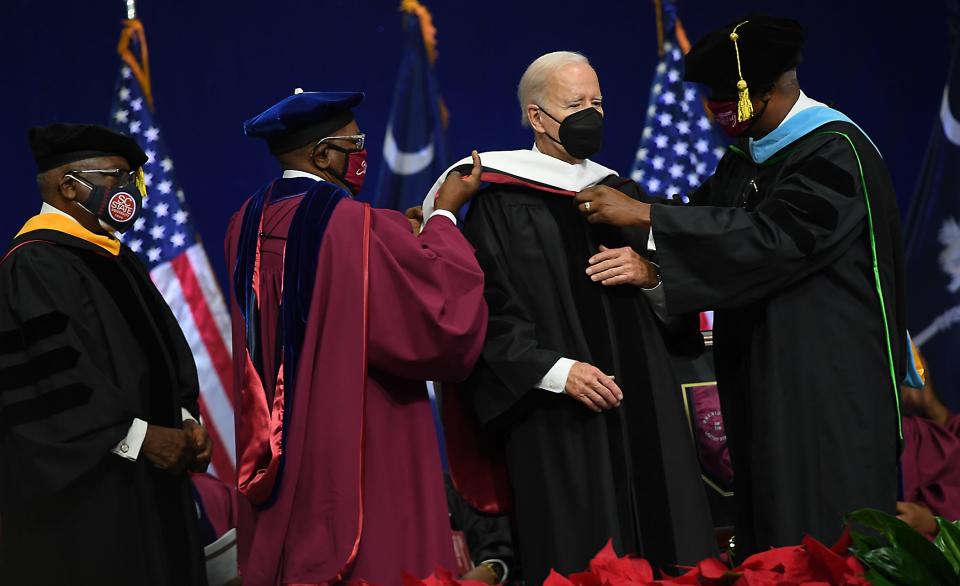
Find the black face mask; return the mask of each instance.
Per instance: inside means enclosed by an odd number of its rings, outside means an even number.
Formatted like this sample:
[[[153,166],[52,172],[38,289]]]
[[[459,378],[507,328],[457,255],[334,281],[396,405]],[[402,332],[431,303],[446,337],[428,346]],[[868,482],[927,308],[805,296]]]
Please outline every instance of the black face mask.
[[[101,221],[113,228],[116,232],[123,233],[130,229],[142,212],[142,197],[138,189],[133,185],[109,189],[103,186],[93,184],[71,175],[67,175],[91,191],[85,202],[75,202]]]
[[[552,119],[560,124],[559,133],[559,140],[547,134],[548,138],[561,145],[573,157],[577,159],[586,159],[598,152],[602,148],[603,136],[603,117],[595,107],[589,107],[569,115],[561,122],[540,106],[537,107]]]

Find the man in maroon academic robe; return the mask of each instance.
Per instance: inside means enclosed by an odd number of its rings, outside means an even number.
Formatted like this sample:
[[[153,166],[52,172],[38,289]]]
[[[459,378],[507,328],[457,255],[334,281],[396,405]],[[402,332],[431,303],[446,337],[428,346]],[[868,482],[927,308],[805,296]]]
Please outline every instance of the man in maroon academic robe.
[[[400,583],[402,570],[423,577],[439,565],[452,568],[455,564],[438,448],[424,380],[457,381],[466,377],[477,359],[485,336],[487,310],[483,298],[483,275],[470,246],[457,229],[455,214],[479,187],[479,158],[472,177],[451,179],[438,198],[447,215],[429,221],[416,237],[407,218],[395,211],[375,210],[353,199],[366,175],[364,140],[350,110],[363,99],[362,93],[295,93],[244,124],[245,135],[264,138],[284,171],[247,201],[231,221],[225,246],[233,285],[234,362],[237,384],[238,487],[253,504],[253,516],[239,521],[239,557],[244,585],[309,584],[362,580],[384,586]]]

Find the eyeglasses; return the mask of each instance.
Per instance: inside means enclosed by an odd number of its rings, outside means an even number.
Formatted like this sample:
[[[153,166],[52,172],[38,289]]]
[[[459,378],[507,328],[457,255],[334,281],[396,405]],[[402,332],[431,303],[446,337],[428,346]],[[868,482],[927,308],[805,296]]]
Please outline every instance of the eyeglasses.
[[[80,170],[70,170],[65,175],[88,174],[93,173],[116,178],[118,183],[117,186],[122,187],[127,186],[135,182],[136,174],[136,170],[127,170],[116,168],[118,169],[102,169]]]
[[[365,134],[361,133],[362,134],[338,136],[330,136],[322,138],[315,144],[314,148],[325,142],[333,140],[338,140],[353,141],[357,151],[363,150],[365,142]]]

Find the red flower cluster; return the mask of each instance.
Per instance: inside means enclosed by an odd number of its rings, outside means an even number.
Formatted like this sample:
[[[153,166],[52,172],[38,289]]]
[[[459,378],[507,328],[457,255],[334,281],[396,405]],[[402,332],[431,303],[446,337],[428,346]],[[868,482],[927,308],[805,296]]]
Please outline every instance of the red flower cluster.
[[[870,586],[870,582],[864,577],[865,570],[858,560],[849,554],[850,537],[846,533],[832,549],[827,547],[815,539],[807,536],[799,546],[776,548],[750,557],[734,569],[715,558],[706,559],[679,576],[655,579],[653,568],[646,560],[632,556],[617,557],[611,541],[593,558],[587,571],[566,576],[552,571],[542,586],[683,586],[688,585],[711,586]],[[448,571],[438,569],[433,575],[420,581],[405,574],[402,586],[482,586],[480,582],[456,580]]]

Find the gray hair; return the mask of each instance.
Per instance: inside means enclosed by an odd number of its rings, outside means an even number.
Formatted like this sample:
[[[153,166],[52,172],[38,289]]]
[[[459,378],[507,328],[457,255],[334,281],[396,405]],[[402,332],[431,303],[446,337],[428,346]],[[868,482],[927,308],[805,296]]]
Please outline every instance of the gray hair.
[[[565,51],[557,51],[542,55],[529,65],[521,78],[518,87],[518,98],[522,112],[521,124],[525,127],[530,126],[526,111],[528,104],[539,104],[543,102],[545,89],[550,76],[557,70],[566,65],[583,63],[589,65],[589,60],[583,55],[577,52]]]

